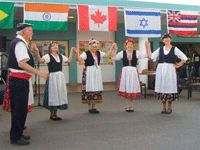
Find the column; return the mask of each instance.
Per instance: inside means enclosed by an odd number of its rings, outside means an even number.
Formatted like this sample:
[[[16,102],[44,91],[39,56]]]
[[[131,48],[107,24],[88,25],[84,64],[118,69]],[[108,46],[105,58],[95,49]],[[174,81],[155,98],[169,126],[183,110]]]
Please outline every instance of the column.
[[[144,58],[146,59],[138,59],[138,64],[139,62],[138,69],[139,73],[142,73],[142,70],[147,69],[148,69],[148,58]],[[144,52],[146,53],[145,42],[146,41],[148,41],[148,38],[146,37],[139,37],[139,51]],[[146,83],[147,88],[148,86],[148,75],[140,75],[140,81],[143,81],[141,82]]]

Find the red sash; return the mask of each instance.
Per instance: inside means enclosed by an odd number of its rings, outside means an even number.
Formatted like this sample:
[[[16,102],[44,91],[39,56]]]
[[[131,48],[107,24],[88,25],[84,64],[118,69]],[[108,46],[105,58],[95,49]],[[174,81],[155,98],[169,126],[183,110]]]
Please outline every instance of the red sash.
[[[10,72],[7,77],[7,83],[4,96],[3,105],[3,110],[8,111],[6,112],[11,112],[10,96],[9,85],[9,78],[10,76],[23,79],[28,80],[31,78],[31,75],[24,73],[16,73]],[[31,112],[32,108],[32,105],[29,105],[28,108],[28,112]]]
[[[31,78],[31,75],[24,73],[18,73],[10,72],[10,76],[23,79],[28,80]]]

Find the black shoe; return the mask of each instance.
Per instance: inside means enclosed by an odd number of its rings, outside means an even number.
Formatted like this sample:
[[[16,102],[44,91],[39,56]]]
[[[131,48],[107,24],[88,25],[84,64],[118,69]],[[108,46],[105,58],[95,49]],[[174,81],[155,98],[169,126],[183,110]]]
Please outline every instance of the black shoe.
[[[126,112],[134,112],[134,109],[132,107],[128,107],[127,109],[126,107]]]
[[[88,113],[95,114],[99,113],[100,112],[95,109],[92,109],[88,111],[90,112]]]
[[[51,120],[55,121],[62,120],[62,118],[58,117],[50,117]]]
[[[27,128],[28,127],[24,126],[23,130],[26,130]]]
[[[95,109],[91,109],[91,113],[90,111],[91,114],[96,114],[96,113]]]
[[[29,136],[22,135],[22,138],[26,140],[30,140],[32,138]]]
[[[62,118],[58,117],[54,118],[57,120],[62,120]]]
[[[130,110],[128,111],[130,112],[134,112],[134,110],[132,109]]]
[[[21,137],[21,138],[16,141],[11,141],[11,144],[16,145],[30,145],[30,141],[28,141]]]
[[[99,111],[95,109],[92,110],[96,113],[99,113]]]

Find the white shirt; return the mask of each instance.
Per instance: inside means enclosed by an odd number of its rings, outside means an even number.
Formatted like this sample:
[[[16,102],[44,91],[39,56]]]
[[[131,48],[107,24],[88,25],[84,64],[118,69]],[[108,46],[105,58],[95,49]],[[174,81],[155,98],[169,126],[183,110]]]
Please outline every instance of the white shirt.
[[[140,59],[141,58],[148,58],[148,55],[145,53],[138,50],[136,50],[136,58]],[[112,59],[116,61],[117,60],[121,60],[123,57],[123,51],[119,52],[116,56],[117,57],[112,57]],[[132,58],[132,54],[131,52],[131,56]],[[127,54],[127,49],[126,52]],[[128,58],[128,55],[127,56]]]
[[[18,63],[22,60],[25,60],[25,62],[29,61],[30,58],[27,51],[28,45],[26,41],[21,35],[17,35],[16,38],[18,38],[22,40],[22,41],[19,41],[16,45],[15,48],[15,53],[16,59]],[[10,68],[9,69],[10,71],[15,72],[23,72],[28,73],[24,70],[21,70]],[[24,41],[24,43],[22,42],[23,41]]]
[[[47,54],[42,57],[43,58],[45,59],[45,62],[43,63],[49,63],[50,62],[50,58],[49,54]],[[60,58],[58,54],[56,58],[55,56],[51,54],[56,61],[57,62],[59,63],[60,62]],[[68,58],[65,56],[61,54],[63,62],[64,63],[68,61]]]
[[[86,60],[87,58],[87,56],[85,52],[84,52],[79,56],[83,59],[81,60]],[[100,53],[100,58],[104,57],[104,55],[107,54],[101,51],[99,51]]]
[[[175,54],[179,59],[187,61],[188,58],[187,57],[183,52],[176,47],[175,48],[174,52]],[[159,56],[159,52],[160,48],[159,48],[154,52],[152,54],[151,60],[152,58],[153,62],[154,60],[155,62],[158,57]],[[165,50],[165,46],[163,47],[164,53],[166,56],[170,51],[171,50],[167,51]]]
[[[85,52],[84,52],[79,56],[83,59],[81,60],[86,60],[87,58],[87,56]],[[101,51],[99,51],[100,53],[100,58],[104,57],[104,55],[107,54]],[[97,63],[97,57],[93,57],[95,61],[94,64],[95,66]]]

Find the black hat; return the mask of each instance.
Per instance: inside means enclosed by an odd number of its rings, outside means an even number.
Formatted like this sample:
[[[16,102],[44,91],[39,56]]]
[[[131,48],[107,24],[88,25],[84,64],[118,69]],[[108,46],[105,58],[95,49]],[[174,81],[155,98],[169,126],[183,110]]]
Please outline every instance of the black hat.
[[[162,40],[169,37],[171,39],[172,38],[171,34],[166,33],[162,36],[161,40],[162,38]]]
[[[32,24],[24,23],[20,23],[18,24],[17,25],[17,31],[20,31],[27,27],[32,27],[33,25]]]

